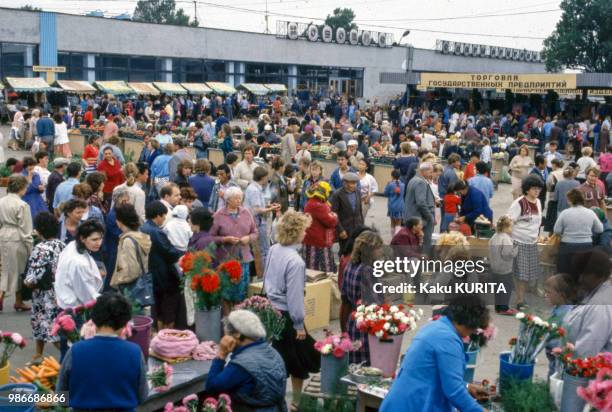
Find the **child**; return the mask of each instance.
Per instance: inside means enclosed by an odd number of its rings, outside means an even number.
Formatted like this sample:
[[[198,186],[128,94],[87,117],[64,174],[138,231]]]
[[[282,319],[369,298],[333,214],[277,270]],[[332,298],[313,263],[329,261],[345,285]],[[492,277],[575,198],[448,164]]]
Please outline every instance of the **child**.
[[[518,255],[518,247],[514,245],[511,237],[512,227],[512,219],[507,216],[503,216],[497,221],[496,232],[489,241],[491,276],[493,282],[503,284],[507,293],[497,293],[495,296],[495,310],[499,315],[513,316],[518,312],[514,309],[510,309],[509,305],[513,287],[513,278],[512,274],[514,258]]]
[[[547,303],[553,306],[552,312],[548,322],[561,325],[565,316],[572,308],[575,297],[575,291],[576,287],[569,275],[565,274],[557,274],[548,278],[545,282],[545,295]],[[546,341],[546,355],[549,361],[548,377],[556,372],[558,360],[552,353],[552,349],[556,347],[560,347],[561,343],[559,338],[549,339]]]
[[[390,218],[391,231],[394,235],[400,228],[404,209],[404,204],[405,184],[400,181],[401,172],[397,169],[394,169],[391,174],[393,180],[386,185],[384,192],[384,196],[388,198],[387,216]]]
[[[166,223],[163,229],[172,245],[178,249],[187,252],[189,241],[193,233],[187,219],[189,215],[188,207],[184,205],[177,205],[171,212],[171,218]]]
[[[443,202],[444,214],[441,221],[440,230],[441,233],[448,231],[450,222],[453,222],[458,213],[461,202],[461,197],[455,194],[454,188],[455,184],[450,184],[445,195],[444,194]]]

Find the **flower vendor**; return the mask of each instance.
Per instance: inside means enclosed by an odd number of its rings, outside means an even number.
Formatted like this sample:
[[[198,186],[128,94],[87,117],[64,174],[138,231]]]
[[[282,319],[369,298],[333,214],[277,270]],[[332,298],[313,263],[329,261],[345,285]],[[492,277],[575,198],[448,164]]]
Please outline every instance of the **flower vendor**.
[[[225,334],[220,343],[217,355],[213,362],[206,381],[206,390],[215,393],[228,393],[232,398],[233,405],[240,405],[251,410],[282,411],[286,410],[285,403],[286,372],[283,360],[276,350],[266,341],[266,331],[256,314],[248,310],[233,310],[225,320]],[[226,360],[231,353],[231,359],[226,364]]]

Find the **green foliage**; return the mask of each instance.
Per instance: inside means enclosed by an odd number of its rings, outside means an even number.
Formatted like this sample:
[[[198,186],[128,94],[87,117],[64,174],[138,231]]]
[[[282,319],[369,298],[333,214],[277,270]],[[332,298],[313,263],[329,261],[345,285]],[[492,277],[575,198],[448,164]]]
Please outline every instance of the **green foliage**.
[[[177,9],[175,0],[139,0],[136,6],[133,17],[134,21],[153,23],[197,27],[198,25],[197,19],[192,21],[191,20],[181,7]]]
[[[11,173],[12,174],[10,169],[8,168],[3,164],[4,165],[0,166],[0,177],[10,177]]]
[[[504,391],[502,398],[502,403],[504,411],[521,412],[550,412],[556,410],[554,403],[550,395],[548,385],[543,381],[539,381],[533,382],[528,380],[526,381],[515,381],[511,383],[508,389]]]
[[[347,31],[358,28],[357,26],[353,21],[356,16],[353,10],[349,8],[337,8],[333,10],[333,15],[327,15],[325,20],[325,24],[331,26],[334,30],[339,27],[344,27]]]
[[[21,10],[30,11],[44,11],[41,8],[35,7],[31,5],[28,4],[21,7],[20,8]]]
[[[323,399],[318,399],[307,394],[302,394],[299,403],[299,410],[305,412],[325,412],[329,411],[344,412],[354,412],[356,409],[356,399],[352,397],[339,395]]]
[[[563,0],[560,7],[563,11],[561,18],[552,34],[544,42],[544,54],[547,71],[559,71],[563,66],[574,69],[583,69],[587,72],[612,72],[612,14],[612,0]]]

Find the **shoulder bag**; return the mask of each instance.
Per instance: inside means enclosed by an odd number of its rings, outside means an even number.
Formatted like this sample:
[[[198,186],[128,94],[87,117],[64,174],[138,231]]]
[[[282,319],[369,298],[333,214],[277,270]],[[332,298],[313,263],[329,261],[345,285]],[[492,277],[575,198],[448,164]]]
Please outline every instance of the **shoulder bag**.
[[[150,271],[145,271],[139,244],[137,242],[134,238],[128,236],[127,238],[131,240],[135,247],[137,259],[140,267],[140,275],[135,281],[120,286],[126,296],[133,302],[134,302],[141,306],[151,306],[154,304],[153,289],[153,278]]]

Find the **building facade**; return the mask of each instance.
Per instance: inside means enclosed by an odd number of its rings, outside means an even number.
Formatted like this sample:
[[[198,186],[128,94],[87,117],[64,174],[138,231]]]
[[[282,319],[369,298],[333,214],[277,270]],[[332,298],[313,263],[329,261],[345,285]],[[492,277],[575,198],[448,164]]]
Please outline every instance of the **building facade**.
[[[405,85],[381,83],[381,73],[406,71],[406,61],[411,61],[412,71],[490,73],[545,73],[544,65],[540,63],[441,54],[433,50],[413,49],[412,59],[408,59],[407,47],[399,46],[385,48],[381,47],[292,40],[267,34],[215,29],[141,23],[122,20],[0,8],[0,76],[31,77],[38,74],[32,72],[33,65],[66,66],[66,72],[58,75],[59,79],[95,81],[104,80],[187,82],[224,81],[236,86],[242,83],[281,83],[287,85],[291,95],[302,89],[317,93],[333,90],[356,97],[386,99],[404,92]]]

